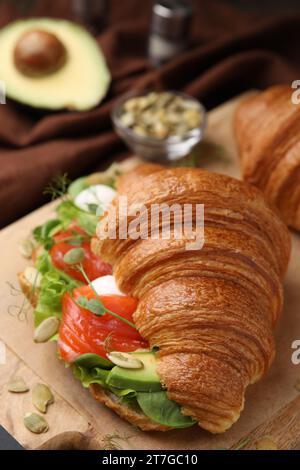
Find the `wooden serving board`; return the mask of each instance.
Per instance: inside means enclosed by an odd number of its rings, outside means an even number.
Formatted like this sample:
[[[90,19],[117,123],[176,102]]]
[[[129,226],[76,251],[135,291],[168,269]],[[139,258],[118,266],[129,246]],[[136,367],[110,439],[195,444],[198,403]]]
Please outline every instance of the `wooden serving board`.
[[[22,295],[15,291],[11,292],[10,284],[17,287],[17,273],[23,270],[27,263],[19,254],[17,246],[19,241],[26,237],[32,228],[51,217],[53,210],[53,203],[41,208],[0,232],[1,267],[0,298],[0,338],[6,345],[6,364],[0,366],[0,422],[26,449],[99,449],[104,448],[143,449],[207,449],[230,448],[248,436],[246,448],[255,449],[263,436],[271,436],[271,441],[280,449],[298,448],[300,441],[300,396],[294,385],[300,378],[300,367],[291,364],[292,341],[300,338],[300,236],[293,233],[293,248],[291,261],[285,284],[285,306],[282,318],[277,329],[277,356],[269,373],[259,384],[249,387],[246,397],[246,406],[239,421],[224,435],[213,436],[199,428],[171,431],[166,433],[142,432],[125,422],[108,409],[95,401],[89,393],[56,358],[54,343],[38,345],[34,344],[32,338],[33,331],[31,315],[28,311],[28,322],[18,320],[16,315],[18,306],[22,303]],[[239,165],[232,130],[232,117],[238,98],[210,112],[205,142],[200,147],[200,165],[211,170],[239,177]],[[55,402],[49,409],[46,416],[49,426],[49,432],[39,435],[33,434],[23,426],[23,417],[26,412],[34,411],[31,401],[31,392],[23,394],[11,394],[6,390],[10,375],[20,374],[31,385],[40,382],[50,385],[55,396]]]

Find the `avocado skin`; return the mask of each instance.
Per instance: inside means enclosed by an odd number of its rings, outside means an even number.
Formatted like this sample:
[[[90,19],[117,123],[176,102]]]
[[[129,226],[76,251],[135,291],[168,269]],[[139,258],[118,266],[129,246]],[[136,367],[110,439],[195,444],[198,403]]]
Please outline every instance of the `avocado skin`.
[[[106,381],[107,385],[115,388],[122,389],[130,388],[136,391],[143,392],[152,392],[159,391],[162,389],[159,376],[156,372],[156,360],[154,352],[141,352],[139,353],[131,353],[136,357],[142,361],[145,366],[141,369],[127,369],[116,366],[110,371]]]

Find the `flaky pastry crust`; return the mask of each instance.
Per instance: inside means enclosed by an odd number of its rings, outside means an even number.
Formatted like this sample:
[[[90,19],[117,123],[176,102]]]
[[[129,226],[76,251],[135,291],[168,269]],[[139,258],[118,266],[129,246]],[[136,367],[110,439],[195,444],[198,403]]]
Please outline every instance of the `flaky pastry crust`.
[[[121,193],[127,195],[129,204],[143,204],[149,208],[156,203],[205,204],[205,242],[203,248],[198,250],[186,250],[187,237],[176,239],[176,228],[173,223],[170,238],[165,240],[141,239],[136,240],[100,239],[94,241],[94,250],[104,259],[112,264],[118,285],[123,292],[138,297],[139,303],[134,319],[141,334],[153,346],[159,347],[157,372],[168,392],[168,397],[182,406],[182,412],[197,419],[199,426],[214,433],[224,432],[237,420],[244,405],[244,397],[247,386],[259,380],[268,370],[275,353],[273,330],[282,308],[283,298],[282,280],[287,268],[290,252],[290,239],[288,231],[275,210],[265,200],[261,192],[252,186],[228,177],[198,169],[177,168],[164,169],[136,178],[133,186],[134,173],[128,176],[130,184],[126,185],[126,176],[122,180]],[[108,226],[112,212],[108,212],[100,222],[98,233]],[[121,214],[117,220],[117,227],[124,221]],[[118,197],[113,205],[118,208]]]
[[[244,179],[262,190],[265,194],[268,200],[277,206],[284,221],[292,228],[300,231],[300,106],[292,103],[292,97],[293,89],[286,84],[272,87],[265,91],[245,98],[237,108],[234,119],[234,128],[239,151]]]

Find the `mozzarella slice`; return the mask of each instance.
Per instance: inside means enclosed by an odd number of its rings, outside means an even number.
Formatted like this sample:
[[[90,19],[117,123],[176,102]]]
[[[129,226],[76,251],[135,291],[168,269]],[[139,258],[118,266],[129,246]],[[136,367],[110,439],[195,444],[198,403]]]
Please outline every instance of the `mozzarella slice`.
[[[78,194],[75,198],[74,202],[76,206],[85,211],[89,211],[89,204],[94,204],[98,205],[105,211],[108,207],[116,195],[116,191],[110,187],[102,184],[93,185],[85,189]]]
[[[105,275],[107,276],[103,276],[96,279],[91,283],[98,295],[119,295],[124,296],[124,295],[119,289],[117,286],[115,279],[113,275]]]

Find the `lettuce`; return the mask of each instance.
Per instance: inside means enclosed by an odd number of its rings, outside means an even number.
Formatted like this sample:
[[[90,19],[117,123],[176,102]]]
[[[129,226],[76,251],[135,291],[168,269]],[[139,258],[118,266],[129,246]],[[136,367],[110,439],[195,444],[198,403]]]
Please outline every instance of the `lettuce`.
[[[73,372],[75,377],[82,382],[82,384],[86,389],[92,384],[97,384],[114,394],[118,398],[120,402],[141,411],[154,422],[173,428],[185,428],[193,426],[197,421],[192,418],[182,414],[180,405],[168,398],[166,391],[154,392],[138,392],[132,388],[124,389],[119,389],[107,385],[107,379],[109,370],[94,366],[88,367],[95,362],[95,355],[83,355],[81,362],[79,357],[73,365]]]
[[[66,229],[70,226],[72,222],[76,222],[76,224],[82,228],[91,237],[95,235],[97,223],[98,223],[98,215],[84,211],[80,209],[70,200],[64,200],[57,208],[57,213],[58,217],[65,227]]]
[[[167,426],[175,428],[186,428],[195,424],[196,420],[188,416],[183,415],[181,412],[181,407],[175,402],[169,399],[166,391],[162,391],[158,392],[137,392],[136,398],[139,405],[145,415],[155,422]]]
[[[72,290],[80,284],[79,282],[73,279],[66,274],[56,269],[52,264],[48,254],[44,252],[38,259],[36,265],[37,269],[43,275],[39,291],[38,302],[34,314],[35,326],[38,326],[42,321],[51,316],[56,316],[60,318],[62,313],[61,308],[61,303],[63,295],[67,292]]]
[[[42,225],[37,227],[33,230],[33,235],[36,241],[43,246],[46,250],[50,250],[54,242],[52,236],[58,231],[62,228],[62,224],[60,220],[58,219],[51,219]]]
[[[97,384],[103,386],[101,387],[106,387],[105,381],[109,371],[96,367],[89,369],[88,368],[76,365],[73,365],[73,372],[74,376],[82,382],[83,387],[87,388],[92,384]]]

